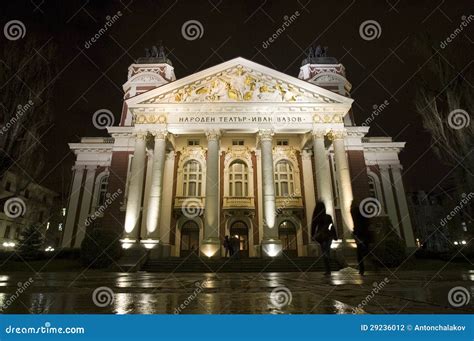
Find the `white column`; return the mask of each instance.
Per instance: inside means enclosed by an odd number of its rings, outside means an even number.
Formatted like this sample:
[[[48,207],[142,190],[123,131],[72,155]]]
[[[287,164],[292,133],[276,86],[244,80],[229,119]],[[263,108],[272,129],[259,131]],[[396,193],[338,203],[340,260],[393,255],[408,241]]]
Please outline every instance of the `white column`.
[[[262,177],[263,197],[263,221],[264,227],[263,231],[262,250],[263,256],[272,257],[280,255],[282,250],[282,245],[279,239],[278,226],[276,226],[276,206],[274,182],[273,151],[272,140],[273,132],[270,130],[260,130],[259,135],[261,151]]]
[[[346,154],[344,139],[345,135],[345,131],[337,131],[333,133],[334,141],[333,139],[336,167],[336,174],[338,182],[339,198],[339,204],[343,221],[343,240],[351,239],[352,235],[353,223],[350,211],[350,208],[352,203],[353,197],[351,181],[349,167]]]
[[[160,222],[159,226],[160,232],[160,239],[161,245],[168,249],[169,249],[169,254],[171,254],[170,236],[171,232],[171,219],[173,200],[167,200],[167,198],[172,198],[173,191],[174,175],[175,154],[172,150],[166,156],[163,179],[164,184],[162,194],[161,207],[162,212],[160,215]],[[163,253],[166,255],[166,252]]]
[[[208,257],[216,256],[220,256],[219,249],[220,251],[221,242],[219,238],[219,188],[220,184],[219,177],[219,155],[220,145],[219,147],[220,131],[207,131],[206,133],[208,144],[207,152],[206,171],[206,193],[204,219],[204,236],[201,247],[201,251]]]
[[[139,221],[141,209],[143,188],[144,171],[145,167],[146,139],[146,133],[142,132],[138,132],[136,135],[134,155],[132,161],[126,209],[124,238],[132,241],[136,241],[139,231]]]
[[[146,162],[144,182],[144,187],[142,207],[141,216],[146,218],[148,215],[148,209],[150,192],[151,184],[152,173],[153,159],[153,150],[146,148]],[[145,240],[148,234],[147,231],[147,219],[145,218],[140,220],[140,231],[139,235],[141,240]]]
[[[326,213],[332,216],[332,217],[335,222],[334,204],[332,186],[331,173],[327,150],[326,150],[324,142],[325,130],[313,130],[313,151],[315,159],[315,170],[317,193],[317,200],[324,202],[326,209]]]
[[[89,212],[91,204],[91,200],[93,195],[95,175],[97,166],[95,165],[91,166],[90,165],[86,166],[86,170],[87,169],[85,181],[83,188],[82,200],[77,230],[75,240],[74,247],[79,248],[84,238],[86,229],[89,224],[85,222],[89,216]]]
[[[398,219],[396,206],[390,178],[389,167],[388,165],[379,165],[380,175],[381,173],[382,184],[387,213],[390,219],[391,223],[393,227],[397,232],[400,236],[400,225]]]
[[[160,237],[159,232],[159,223],[161,212],[161,206],[163,183],[164,164],[166,156],[166,139],[167,131],[156,131],[151,133],[154,135],[154,148],[151,181],[151,185],[149,193],[147,215],[147,239],[151,239],[154,243],[158,242]]]
[[[303,150],[302,153],[303,180],[304,191],[305,195],[306,213],[307,230],[308,238],[308,244],[312,243],[311,242],[311,228],[312,216],[315,205],[316,200],[314,184],[313,175],[313,169],[310,151]],[[306,251],[306,255],[312,255],[308,247]]]
[[[416,247],[414,235],[407,204],[405,191],[401,174],[401,165],[392,165],[392,172],[396,193],[397,197],[398,205],[400,209],[401,223],[407,247],[412,248]]]
[[[74,171],[74,176],[70,196],[67,210],[67,214],[62,241],[62,247],[71,247],[72,237],[74,230],[76,217],[79,198],[81,190],[82,181],[84,172],[84,165],[77,165],[72,168]]]

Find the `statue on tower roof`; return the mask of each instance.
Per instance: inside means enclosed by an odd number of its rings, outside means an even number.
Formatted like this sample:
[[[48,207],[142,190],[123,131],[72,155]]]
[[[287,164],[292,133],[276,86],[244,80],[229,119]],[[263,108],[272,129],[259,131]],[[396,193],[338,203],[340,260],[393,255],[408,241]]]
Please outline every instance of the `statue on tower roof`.
[[[140,57],[137,61],[137,63],[144,64],[166,63],[170,65],[172,65],[171,61],[168,59],[165,50],[164,46],[160,40],[157,45],[159,46],[154,45],[150,48],[145,48],[145,57]]]
[[[307,58],[303,59],[302,65],[309,64],[336,64],[338,63],[336,58],[332,57],[328,57],[328,47],[326,46],[317,45],[316,47],[310,46],[308,49]]]

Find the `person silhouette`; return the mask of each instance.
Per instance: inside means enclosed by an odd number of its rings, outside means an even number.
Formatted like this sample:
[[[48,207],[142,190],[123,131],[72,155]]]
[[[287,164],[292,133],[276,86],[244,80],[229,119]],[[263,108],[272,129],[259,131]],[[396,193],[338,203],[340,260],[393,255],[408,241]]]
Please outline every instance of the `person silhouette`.
[[[336,230],[331,216],[326,213],[325,203],[318,201],[314,209],[311,224],[311,231],[312,239],[320,244],[325,268],[325,275],[328,276],[331,274],[330,259],[330,254],[332,241],[338,239]]]

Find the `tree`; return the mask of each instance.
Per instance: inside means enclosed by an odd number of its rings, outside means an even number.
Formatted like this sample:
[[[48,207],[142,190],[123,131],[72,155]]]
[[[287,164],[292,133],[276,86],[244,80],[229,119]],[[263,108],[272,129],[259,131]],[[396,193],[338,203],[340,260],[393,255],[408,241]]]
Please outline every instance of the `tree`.
[[[16,191],[12,196],[16,196],[28,186],[31,181],[39,176],[44,166],[44,150],[40,145],[41,139],[51,125],[52,117],[50,106],[50,102],[56,69],[56,63],[53,59],[55,48],[52,42],[41,42],[30,34],[22,42],[16,41],[4,41],[0,55],[1,70],[0,77],[0,181],[4,177],[7,170],[17,174],[17,182]]]
[[[417,94],[415,102],[417,111],[421,116],[424,128],[431,134],[434,147],[434,151],[441,161],[453,168],[453,175],[460,193],[474,190],[474,125],[470,122],[474,106],[474,89],[472,85],[473,74],[471,55],[466,52],[471,50],[472,46],[466,46],[462,36],[458,37],[450,44],[441,48],[431,42],[430,38],[426,36],[416,39],[416,47],[425,63],[418,75]]]
[[[43,245],[44,239],[39,227],[34,225],[30,225],[22,230],[20,235],[20,239],[16,249],[17,253],[21,259],[26,260],[32,260],[37,259],[43,254],[41,249]]]

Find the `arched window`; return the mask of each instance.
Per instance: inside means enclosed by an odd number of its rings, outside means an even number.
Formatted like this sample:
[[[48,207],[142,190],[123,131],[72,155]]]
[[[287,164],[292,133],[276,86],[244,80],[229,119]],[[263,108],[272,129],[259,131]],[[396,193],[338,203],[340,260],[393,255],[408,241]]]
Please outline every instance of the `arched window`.
[[[108,182],[109,176],[107,175],[103,176],[102,177],[99,183],[97,201],[97,206],[101,206],[104,204],[107,197],[107,192]]]
[[[248,196],[248,166],[242,161],[238,160],[231,163],[229,167],[229,195],[232,197],[243,197]]]
[[[290,162],[285,160],[277,162],[275,169],[275,186],[276,196],[281,196],[279,197],[294,195],[294,185],[293,172],[293,168]]]
[[[183,196],[187,196],[192,197],[201,196],[202,190],[202,170],[201,165],[198,161],[194,160],[190,160],[184,164],[183,175]]]

